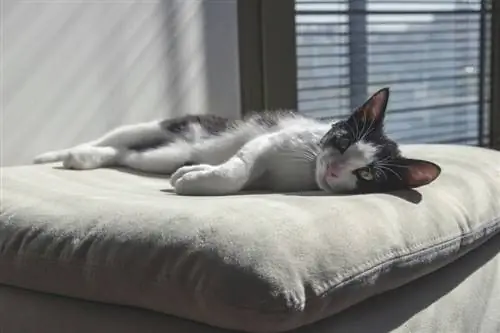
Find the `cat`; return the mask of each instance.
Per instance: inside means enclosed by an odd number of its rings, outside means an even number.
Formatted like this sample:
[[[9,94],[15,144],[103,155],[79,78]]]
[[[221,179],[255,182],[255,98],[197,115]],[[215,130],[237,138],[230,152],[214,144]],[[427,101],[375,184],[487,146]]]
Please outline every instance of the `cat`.
[[[396,142],[387,137],[384,131],[384,121],[389,95],[389,87],[378,91],[346,119],[332,124],[305,117],[290,111],[257,113],[243,120],[231,120],[214,116],[197,116],[193,115],[159,121],[119,127],[96,140],[68,149],[45,153],[35,158],[34,163],[62,162],[65,168],[82,170],[116,166],[125,167],[144,172],[169,174],[171,184],[175,192],[180,195],[231,195],[247,189],[257,189],[278,192],[290,192],[320,190],[332,193],[370,193],[385,192],[419,187],[433,182],[442,170],[433,162],[403,157]]]

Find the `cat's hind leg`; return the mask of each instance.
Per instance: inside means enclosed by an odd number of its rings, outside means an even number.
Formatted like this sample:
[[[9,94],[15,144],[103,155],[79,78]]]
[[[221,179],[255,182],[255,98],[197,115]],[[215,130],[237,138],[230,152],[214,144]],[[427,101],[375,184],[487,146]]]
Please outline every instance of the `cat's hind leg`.
[[[152,149],[141,151],[130,150],[121,152],[116,162],[119,165],[135,170],[150,173],[171,174],[179,168],[185,165],[191,161],[192,153],[192,144],[182,140],[177,140],[165,146],[159,147]]]
[[[120,165],[137,170],[154,173],[171,174],[181,167],[184,173],[188,170],[195,171],[214,170],[227,161],[250,140],[256,136],[262,135],[263,130],[250,124],[242,126],[224,133],[195,140],[183,137],[178,137],[167,145],[162,147],[144,151],[129,151],[122,154],[118,161]],[[215,187],[220,191],[226,183],[227,187],[222,192],[232,191],[234,187],[235,183],[226,182]],[[238,177],[235,173],[234,178],[242,179],[245,176]],[[189,175],[186,179],[194,175]]]
[[[171,174],[176,170],[190,161],[191,153],[191,147],[189,143],[182,140],[178,140],[167,145],[144,150],[133,150],[125,148],[87,146],[78,147],[71,149],[63,161],[63,166],[68,169],[87,170],[103,167],[116,166],[123,166],[135,170],[150,173]]]
[[[120,149],[113,147],[102,147],[87,145],[84,144],[68,149],[47,152],[37,156],[33,162],[36,164],[40,164],[62,162],[64,168],[71,169],[77,169],[82,170],[93,169],[101,167],[114,165],[120,153]]]
[[[167,133],[163,130],[159,122],[151,122],[132,125],[127,125],[119,127],[107,133],[98,139],[78,145],[72,148],[47,152],[37,156],[34,160],[35,164],[46,163],[63,162],[63,167],[74,169],[92,169],[100,167],[114,165],[119,159],[121,153],[132,147],[145,147],[168,141]]]
[[[81,146],[69,150],[62,161],[64,168],[68,169],[83,170],[87,170],[116,165],[117,160],[119,157],[121,150],[114,147],[103,147],[85,146]]]

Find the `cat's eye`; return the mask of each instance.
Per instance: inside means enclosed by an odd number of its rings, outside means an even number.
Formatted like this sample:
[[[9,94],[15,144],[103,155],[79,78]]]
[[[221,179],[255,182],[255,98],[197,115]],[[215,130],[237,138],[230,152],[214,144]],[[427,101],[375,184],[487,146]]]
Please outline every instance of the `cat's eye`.
[[[366,168],[359,170],[358,173],[361,178],[367,181],[370,181],[374,179],[373,173],[372,173],[370,169]]]
[[[345,138],[339,138],[336,143],[338,147],[339,148],[343,150],[347,149],[350,143],[349,139]]]

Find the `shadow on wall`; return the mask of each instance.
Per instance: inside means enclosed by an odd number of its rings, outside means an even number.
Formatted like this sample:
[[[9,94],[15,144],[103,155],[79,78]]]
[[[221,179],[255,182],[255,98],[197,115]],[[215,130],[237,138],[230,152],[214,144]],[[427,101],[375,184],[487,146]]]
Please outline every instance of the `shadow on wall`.
[[[4,76],[3,95],[2,134],[3,150],[1,166],[30,163],[33,156],[44,151],[68,147],[94,138],[119,125],[191,113],[210,113],[239,118],[239,88],[237,48],[236,1],[198,0],[166,0],[155,2],[140,1],[91,3],[80,2],[65,3],[55,0],[33,3],[5,0],[0,19],[4,29],[4,48],[2,54]]]

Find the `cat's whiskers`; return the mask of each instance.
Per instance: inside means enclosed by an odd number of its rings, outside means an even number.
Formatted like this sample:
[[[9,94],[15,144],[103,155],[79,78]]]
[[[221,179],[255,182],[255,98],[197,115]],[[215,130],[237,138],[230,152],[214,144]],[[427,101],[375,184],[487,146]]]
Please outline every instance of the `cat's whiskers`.
[[[355,141],[358,141],[359,137],[359,125],[357,120],[354,116],[353,120],[354,118],[354,123],[356,127]]]
[[[354,132],[352,128],[349,124],[349,123],[346,122],[347,127],[348,125],[349,132],[352,138],[355,138],[355,136]]]
[[[389,156],[386,156],[388,157],[385,157],[381,159],[376,163],[379,163],[384,162],[389,160],[393,157]]]
[[[374,129],[370,129],[372,130],[367,130],[365,134],[361,137],[359,141],[361,141],[365,139],[367,135],[368,135],[372,132],[373,132]]]
[[[387,175],[384,170],[377,166],[374,166],[374,168],[377,172],[381,172],[384,176],[384,177],[387,181],[388,179]]]
[[[386,163],[384,163],[391,160],[393,158],[390,156],[386,156],[388,157],[385,157],[377,161],[376,162],[377,165],[381,165],[386,166],[390,164]]]
[[[360,131],[360,138],[359,136],[358,140],[359,142],[362,138],[365,132],[365,130],[366,122],[363,122],[363,125]]]
[[[388,162],[390,163],[380,163],[378,164],[383,165],[389,167],[394,166],[392,167],[397,167],[407,169],[410,167],[406,165],[395,164],[393,163]]]
[[[374,123],[374,119],[372,118],[368,128],[364,134],[361,138],[360,141],[365,139],[367,135],[369,135],[374,129],[373,127]]]
[[[281,152],[285,154],[286,154],[287,158],[288,158],[294,161],[306,161],[311,162],[315,161],[320,151],[319,147],[309,146],[311,147],[304,147],[305,149],[301,151],[297,155],[297,151],[293,151]]]
[[[401,180],[403,180],[400,174],[399,174],[390,168],[383,165],[377,164],[377,168],[378,167],[382,169],[388,170],[389,171],[395,175]]]
[[[304,154],[303,155],[307,160],[312,161],[316,159],[317,158],[317,154],[313,152],[308,151],[304,151]]]

